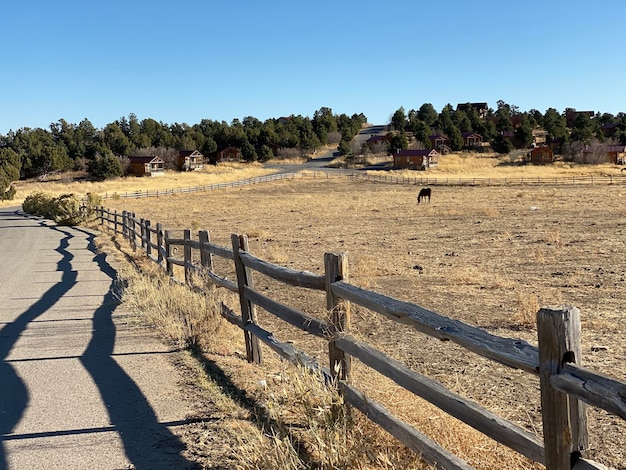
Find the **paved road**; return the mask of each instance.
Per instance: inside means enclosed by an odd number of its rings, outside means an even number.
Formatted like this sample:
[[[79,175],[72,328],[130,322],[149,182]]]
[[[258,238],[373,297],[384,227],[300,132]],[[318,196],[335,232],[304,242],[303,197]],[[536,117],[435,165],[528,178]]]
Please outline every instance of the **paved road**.
[[[327,166],[335,157],[336,149],[332,149],[318,157],[309,160],[301,164],[287,164],[277,163],[273,161],[264,164],[265,168],[273,169],[278,173],[296,173],[302,171],[320,171],[340,173],[351,173],[355,170],[349,170],[337,168],[331,168]],[[375,135],[384,135],[387,131],[385,125],[374,125],[363,128],[353,139],[360,148],[366,140]]]
[[[185,422],[187,409],[178,385],[179,376],[168,357],[175,353],[154,339],[147,330],[130,322],[130,318],[119,306],[112,289],[116,274],[103,255],[95,253],[92,233],[80,228],[57,227],[51,222],[23,215],[14,208],[0,210],[0,470],[79,469],[188,469],[197,468],[179,454],[184,447],[175,433]]]

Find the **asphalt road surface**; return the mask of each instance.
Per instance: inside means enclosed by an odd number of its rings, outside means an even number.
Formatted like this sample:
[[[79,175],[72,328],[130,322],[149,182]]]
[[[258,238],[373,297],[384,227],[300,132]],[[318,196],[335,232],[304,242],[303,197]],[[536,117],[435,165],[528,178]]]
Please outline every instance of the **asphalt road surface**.
[[[103,255],[96,252],[93,246],[93,234],[84,229],[57,226],[49,221],[24,215],[15,208],[0,209],[0,470],[75,469],[192,469],[197,467],[181,456],[184,446],[175,432],[184,424],[188,410],[179,387],[180,376],[169,357],[176,353],[156,340],[147,329],[137,325],[119,305],[114,288],[116,273]]]
[[[280,163],[280,161],[271,161],[262,166],[273,170],[277,173],[296,173],[302,171],[322,171],[332,173],[351,173],[355,170],[348,170],[336,168],[331,168],[327,166],[332,160],[336,158],[337,149],[333,149],[316,158],[311,159],[304,163],[298,164]],[[359,148],[371,137],[377,135],[385,135],[387,131],[387,127],[383,125],[374,125],[363,128],[353,139]]]

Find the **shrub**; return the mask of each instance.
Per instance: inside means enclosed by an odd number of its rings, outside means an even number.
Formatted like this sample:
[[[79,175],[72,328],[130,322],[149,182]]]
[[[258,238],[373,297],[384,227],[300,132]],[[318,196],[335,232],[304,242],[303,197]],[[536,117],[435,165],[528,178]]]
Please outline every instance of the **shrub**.
[[[81,209],[81,202],[75,194],[65,194],[57,197],[39,192],[30,195],[25,198],[22,207],[25,212],[30,214],[37,215],[53,220],[60,225],[69,225],[71,226],[80,224],[85,218],[84,213]]]
[[[259,159],[259,160],[263,162],[268,161],[274,158],[274,155],[270,147],[266,145],[263,145],[260,150]]]
[[[55,222],[60,225],[65,225],[72,226],[79,225],[85,218],[81,209],[82,203],[75,194],[64,194],[54,199],[53,203],[56,205],[56,214],[54,218]]]
[[[53,203],[54,196],[40,192],[36,192],[26,197],[23,203],[22,207],[25,212],[30,214],[37,215],[54,220],[56,213],[56,209]]]
[[[84,204],[83,211],[86,218],[91,218],[95,213],[97,208],[101,207],[103,204],[103,200],[100,194],[88,192],[84,200]]]

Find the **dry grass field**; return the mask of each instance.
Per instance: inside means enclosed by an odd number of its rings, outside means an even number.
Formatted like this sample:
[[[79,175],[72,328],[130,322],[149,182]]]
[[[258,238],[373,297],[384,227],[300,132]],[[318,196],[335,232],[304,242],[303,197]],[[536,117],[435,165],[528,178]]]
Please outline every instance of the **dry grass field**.
[[[434,187],[432,203],[416,205],[416,185],[392,185],[343,179],[297,180],[167,198],[113,201],[107,204],[111,209],[128,210],[170,229],[209,229],[212,242],[230,247],[230,233],[248,233],[252,253],[277,264],[321,273],[325,251],[348,252],[351,282],[432,309],[438,313],[476,325],[498,335],[521,338],[535,344],[534,314],[540,306],[575,305],[582,311],[584,365],[626,381],[626,328],[622,319],[626,298],[626,205],[626,185],[475,187]],[[354,308],[352,322],[354,334],[416,370],[447,385],[451,389],[541,436],[537,379],[475,357],[449,343],[443,343],[394,324],[366,310]],[[478,468],[536,468],[532,464],[444,415],[355,363],[354,383],[406,420],[413,423]],[[626,468],[624,444],[625,422],[593,409],[590,413],[590,457],[616,468]],[[256,283],[276,297],[313,315],[324,317],[324,298],[296,289],[280,289],[259,276]],[[259,323],[326,363],[325,346],[275,322],[261,310]]]
[[[208,165],[202,170],[191,172],[166,171],[163,176],[151,178],[128,177],[111,179],[99,182],[86,179],[84,174],[72,173],[65,173],[49,175],[44,179],[36,179],[14,182],[17,192],[15,200],[5,201],[0,201],[3,207],[21,204],[25,197],[36,192],[42,192],[54,195],[73,193],[81,197],[88,193],[107,194],[122,193],[150,190],[150,191],[192,187],[241,180],[264,175],[271,173],[259,164],[224,163],[219,165]]]
[[[622,313],[626,303],[626,178],[612,165],[580,166],[564,163],[543,167],[513,165],[510,158],[449,156],[427,172],[395,171],[390,174],[408,177],[518,178],[527,177],[615,176],[614,185],[525,185],[493,187],[434,186],[432,202],[416,205],[418,187],[339,178],[294,180],[161,198],[106,200],[107,208],[131,211],[168,229],[210,229],[212,242],[229,247],[231,233],[247,233],[252,253],[277,264],[322,273],[324,252],[348,252],[351,282],[481,327],[497,335],[520,338],[536,345],[534,315],[540,306],[574,305],[582,311],[583,365],[626,381],[626,330]],[[340,439],[341,433],[331,426],[321,433],[316,423],[323,420],[326,398],[312,404],[298,396],[317,395],[270,352],[264,349],[266,365],[261,368],[245,364],[240,331],[205,314],[207,298],[190,301],[187,294],[163,288],[166,281],[155,275],[149,283],[128,272],[121,274],[131,278],[125,300],[144,313],[173,339],[200,345],[209,365],[199,372],[189,362],[190,374],[202,380],[206,373],[227,376],[226,382],[257,403],[261,403],[274,420],[296,424],[295,429],[317,428],[307,447],[331,468],[424,468],[411,454],[357,414],[351,438],[338,449],[321,444]],[[391,322],[367,310],[352,307],[352,333],[401,362],[540,436],[541,429],[538,379],[482,359],[450,343],[438,341]],[[370,396],[479,469],[540,468],[356,363],[352,381]],[[204,382],[205,401],[213,403],[210,413],[218,420],[190,438],[195,454],[202,455],[207,467],[238,455],[241,460],[219,468],[299,468],[294,450],[280,436],[269,439],[248,423],[257,411],[243,410],[211,389],[226,387]],[[268,173],[259,166],[251,170],[223,167],[220,174],[171,174],[163,178],[130,178],[97,185],[67,181],[18,183],[18,199],[33,191],[51,192],[104,193],[184,187],[241,179]],[[626,469],[625,422],[600,411],[590,410],[590,457],[615,468]],[[326,316],[324,295],[294,288],[283,288],[259,275],[254,282],[270,295],[321,319]],[[260,309],[260,324],[326,365],[327,349],[323,343],[279,322]],[[234,279],[231,263],[216,261],[215,271]],[[216,293],[237,312],[239,306],[232,296]],[[229,442],[239,450],[225,455],[223,442]],[[147,261],[138,259],[143,274],[149,272]],[[337,452],[347,454],[343,463],[336,460]],[[286,460],[268,460],[273,454]]]

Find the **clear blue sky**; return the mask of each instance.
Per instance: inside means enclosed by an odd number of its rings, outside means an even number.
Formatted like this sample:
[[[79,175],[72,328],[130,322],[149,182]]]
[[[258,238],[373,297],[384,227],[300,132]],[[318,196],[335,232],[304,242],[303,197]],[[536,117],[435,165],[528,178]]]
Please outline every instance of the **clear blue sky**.
[[[0,135],[24,127],[45,127],[62,118],[74,124],[87,117],[97,128],[131,113],[169,123],[194,124],[205,118],[221,121],[253,116],[262,120],[293,114],[311,115],[323,105],[338,113],[364,113],[372,123],[383,124],[402,105],[407,111],[429,101],[439,111],[447,103],[486,101],[494,109],[499,98],[523,110],[555,108],[562,112],[566,107],[614,113],[626,110],[626,62],[623,58],[626,1],[532,0],[517,2],[491,0],[422,2],[418,1],[301,1],[124,0],[91,1],[83,0],[5,2],[1,8],[0,49]]]

